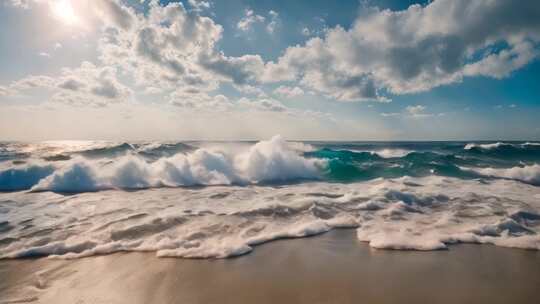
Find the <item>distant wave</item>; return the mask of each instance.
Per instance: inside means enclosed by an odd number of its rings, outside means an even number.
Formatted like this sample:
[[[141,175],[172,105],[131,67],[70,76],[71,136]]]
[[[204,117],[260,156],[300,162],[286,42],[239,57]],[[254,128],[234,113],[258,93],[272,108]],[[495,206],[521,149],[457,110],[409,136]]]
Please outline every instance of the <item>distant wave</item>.
[[[466,145],[465,145],[464,149],[466,150],[470,150],[475,148],[486,149],[493,149],[498,148],[502,146],[512,146],[512,144],[508,144],[501,142],[495,142],[497,143],[483,144],[470,143]]]
[[[540,144],[528,142],[524,143],[513,143],[495,142],[497,143],[483,144],[478,144],[472,143],[468,144],[464,147],[464,151],[470,155],[474,155],[479,157],[488,156],[486,157],[497,158],[503,160],[537,161],[540,161]]]
[[[385,158],[398,158],[403,157],[415,151],[396,148],[395,149],[391,148],[384,148],[386,149],[374,150],[366,150],[344,149],[336,149],[336,151],[350,152],[355,153],[369,153],[373,155],[377,155],[378,157]]]
[[[465,150],[469,150],[477,148],[479,149],[488,150],[504,147],[525,148],[533,146],[540,146],[540,143],[531,142],[527,142],[519,144],[508,143],[500,142],[496,142],[494,143],[484,144],[472,143],[466,144],[464,147]]]
[[[383,158],[397,158],[406,156],[410,153],[415,152],[413,151],[402,149],[383,149],[381,150],[372,151],[372,153],[374,153]]]
[[[535,185],[540,185],[540,165],[534,163],[534,165],[518,167],[506,168],[462,168],[465,170],[469,170],[477,173],[484,176],[506,178],[521,181]]]

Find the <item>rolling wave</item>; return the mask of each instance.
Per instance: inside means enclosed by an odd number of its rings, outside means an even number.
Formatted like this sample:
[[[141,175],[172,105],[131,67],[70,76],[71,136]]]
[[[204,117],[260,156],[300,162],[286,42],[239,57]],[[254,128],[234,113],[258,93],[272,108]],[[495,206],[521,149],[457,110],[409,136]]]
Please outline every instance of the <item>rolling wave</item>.
[[[107,143],[99,142],[87,144],[73,143],[65,147],[51,144],[46,148],[29,146],[3,147],[8,153],[33,151],[34,157],[0,162],[0,191],[18,191],[23,190],[65,192],[73,193],[114,189],[138,189],[168,187],[222,185],[281,184],[318,180],[333,182],[351,182],[366,181],[379,178],[420,177],[435,175],[464,179],[487,178],[500,178],[511,179],[535,185],[540,184],[537,161],[540,161],[540,145],[535,143],[512,143],[468,144],[464,146],[457,144],[405,144],[394,146],[367,145],[363,144],[357,147],[351,144],[343,145],[307,144],[295,142],[288,142],[277,136],[269,140],[251,144],[242,144],[233,149],[218,145],[198,148],[184,143]]]
[[[468,155],[474,155],[480,157],[485,157],[496,158],[506,160],[536,161],[540,161],[540,144],[528,142],[518,144],[514,143],[495,142],[497,143],[483,144],[476,144],[472,143],[465,145],[464,150]]]
[[[191,153],[177,153],[170,157],[163,157],[151,162],[139,155],[129,154],[113,158],[97,159],[85,157],[76,157],[60,164],[26,164],[0,172],[3,190],[20,190],[29,189],[33,191],[74,192],[98,191],[108,189],[140,189],[158,187],[170,187],[204,185],[242,185],[256,183],[278,183],[306,179],[320,179],[320,170],[324,165],[324,160],[304,158],[288,148],[286,143],[281,137],[277,136],[268,141],[261,141],[239,155],[230,155],[223,152],[204,149],[198,149]],[[115,152],[121,149],[127,149],[127,144],[108,148],[108,153]],[[171,147],[152,147],[151,152],[159,149],[168,151]],[[99,154],[103,150],[97,150]]]

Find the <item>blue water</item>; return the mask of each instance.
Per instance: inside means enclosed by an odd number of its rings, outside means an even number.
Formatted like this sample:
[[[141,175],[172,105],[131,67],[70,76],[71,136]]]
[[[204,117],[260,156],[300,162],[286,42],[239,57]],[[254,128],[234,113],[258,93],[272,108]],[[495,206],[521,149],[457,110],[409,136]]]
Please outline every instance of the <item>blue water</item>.
[[[267,142],[96,142],[91,141],[26,143],[14,142],[0,143],[0,191],[17,191],[31,189],[44,179],[53,176],[56,181],[61,178],[61,191],[76,192],[99,190],[98,172],[120,162],[124,165],[113,174],[115,188],[146,188],[162,185],[184,186],[218,184],[277,183],[282,184],[304,182],[315,180],[342,183],[365,181],[381,178],[422,177],[433,175],[452,177],[462,179],[489,178],[508,178],[535,185],[540,184],[540,143],[534,142],[288,142],[272,140]],[[173,167],[189,166],[187,171],[176,172],[172,183],[149,182],[144,172],[156,170],[151,166],[162,161]],[[208,174],[218,173],[225,176],[224,181],[206,180],[195,176],[201,167]],[[250,159],[249,169],[238,168],[238,154]],[[172,172],[158,173],[160,181],[166,174],[169,181]],[[61,177],[54,176],[61,171]]]

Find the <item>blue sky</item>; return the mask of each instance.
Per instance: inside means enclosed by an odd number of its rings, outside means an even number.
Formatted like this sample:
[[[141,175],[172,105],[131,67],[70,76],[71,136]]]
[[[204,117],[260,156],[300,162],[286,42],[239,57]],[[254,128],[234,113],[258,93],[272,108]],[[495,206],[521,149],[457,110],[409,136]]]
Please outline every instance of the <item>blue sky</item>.
[[[265,1],[230,0],[214,1],[64,0],[7,0],[0,5],[0,138],[6,140],[91,139],[258,139],[280,134],[289,139],[377,140],[444,140],[499,139],[540,140],[540,61],[540,5],[534,1],[440,0],[425,2],[387,0],[375,1]]]

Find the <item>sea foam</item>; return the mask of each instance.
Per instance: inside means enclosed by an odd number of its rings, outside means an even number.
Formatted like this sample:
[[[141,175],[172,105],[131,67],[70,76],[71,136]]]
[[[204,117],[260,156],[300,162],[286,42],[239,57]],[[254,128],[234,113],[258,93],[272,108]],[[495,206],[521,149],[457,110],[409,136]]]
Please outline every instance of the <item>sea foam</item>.
[[[540,185],[540,165],[536,164],[509,168],[463,168],[462,169],[471,171],[479,174],[484,176],[505,178],[517,180],[529,183],[536,185]]]
[[[0,219],[9,228],[0,235],[0,258],[11,258],[46,256],[60,258],[73,258],[124,251],[150,251],[161,257],[206,258],[222,258],[249,253],[259,244],[277,239],[303,237],[322,233],[337,228],[356,228],[358,239],[377,249],[414,250],[432,250],[447,249],[450,244],[464,242],[540,250],[540,215],[539,188],[511,180],[463,180],[444,177],[432,176],[420,178],[377,179],[367,182],[343,184],[316,182],[274,187],[257,185],[239,186],[218,186],[198,188],[164,188],[131,192],[112,190],[67,196],[50,192],[16,192],[0,194],[3,210]]]

